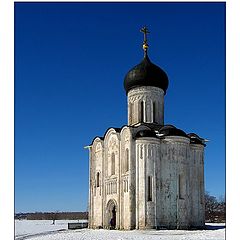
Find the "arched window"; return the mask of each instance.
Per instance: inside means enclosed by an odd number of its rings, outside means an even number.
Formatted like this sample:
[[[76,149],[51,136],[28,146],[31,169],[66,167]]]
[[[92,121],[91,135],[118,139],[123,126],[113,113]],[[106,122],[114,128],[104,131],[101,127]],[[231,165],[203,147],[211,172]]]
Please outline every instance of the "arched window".
[[[156,104],[157,103],[153,102],[153,106],[151,107],[153,107],[152,112],[153,110],[153,123],[157,122],[156,121]]]
[[[111,175],[114,175],[115,173],[115,155],[116,154],[112,153],[111,158]]]
[[[127,148],[125,152],[125,172],[129,171],[129,149]]]
[[[97,172],[96,185],[98,188],[99,186],[100,178],[100,174],[101,173]]]
[[[142,100],[140,103],[140,122],[144,122],[144,103]]]

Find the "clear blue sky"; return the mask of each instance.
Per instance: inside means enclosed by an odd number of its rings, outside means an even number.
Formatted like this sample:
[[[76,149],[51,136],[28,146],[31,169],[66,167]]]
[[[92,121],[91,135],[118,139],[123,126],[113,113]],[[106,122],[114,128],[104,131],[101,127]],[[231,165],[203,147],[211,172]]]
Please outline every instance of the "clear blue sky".
[[[140,62],[143,57],[142,44],[143,37],[139,30],[142,26],[147,25],[150,31],[149,40],[149,58],[167,72],[170,83],[165,99],[165,123],[174,125],[188,132],[194,132],[210,140],[205,149],[205,189],[217,197],[225,194],[225,3],[15,3],[15,212],[44,211],[83,211],[87,210],[88,188],[88,151],[83,147],[89,144],[96,135],[103,135],[108,127],[120,127],[127,123],[127,101],[123,85],[123,79],[128,70]]]

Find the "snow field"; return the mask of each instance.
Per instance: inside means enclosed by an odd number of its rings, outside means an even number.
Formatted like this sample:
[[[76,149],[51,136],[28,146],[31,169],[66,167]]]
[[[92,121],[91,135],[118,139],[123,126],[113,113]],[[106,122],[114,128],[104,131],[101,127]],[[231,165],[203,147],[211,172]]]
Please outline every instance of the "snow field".
[[[77,222],[79,221],[77,220],[56,220],[54,225],[52,224],[53,220],[15,220],[15,239],[22,239],[27,237],[28,236],[33,236],[38,234],[42,234],[51,233],[61,230],[66,230],[68,227],[68,223],[73,222]],[[79,222],[85,222],[88,220],[81,220]]]
[[[97,230],[87,229],[71,230],[67,230],[67,222],[78,222],[75,220],[57,220],[55,225],[52,225],[52,221],[32,221],[24,220],[22,221],[17,221],[15,226],[16,230],[16,240],[83,240],[141,240],[207,240],[225,240],[225,224],[208,224],[208,230],[195,230],[191,231],[183,230],[134,230],[130,231],[112,230],[107,230],[103,229]]]

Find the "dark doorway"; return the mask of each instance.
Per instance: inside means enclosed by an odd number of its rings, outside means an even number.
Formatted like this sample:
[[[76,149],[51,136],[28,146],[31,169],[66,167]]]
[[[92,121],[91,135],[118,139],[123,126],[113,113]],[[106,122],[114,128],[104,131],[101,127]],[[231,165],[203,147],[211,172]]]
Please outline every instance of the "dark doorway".
[[[111,199],[110,201],[109,199],[107,206],[106,205],[107,210],[106,213],[107,213],[106,217],[107,223],[107,227],[110,229],[116,229],[117,225],[117,205],[115,200]]]
[[[115,229],[116,227],[116,209],[114,205],[113,207],[111,216],[110,225],[110,229]]]
[[[113,225],[113,229],[117,228],[116,227],[116,207],[114,206],[112,211]]]

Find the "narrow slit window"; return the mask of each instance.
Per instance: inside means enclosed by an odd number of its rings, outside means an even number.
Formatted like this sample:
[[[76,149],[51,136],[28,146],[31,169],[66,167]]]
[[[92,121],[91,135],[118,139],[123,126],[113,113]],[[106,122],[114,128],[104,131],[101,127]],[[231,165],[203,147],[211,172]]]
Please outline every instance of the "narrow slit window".
[[[148,176],[148,201],[152,201],[152,177],[150,176]]]
[[[185,185],[184,187],[184,180],[182,174],[180,174],[179,177],[179,197],[180,199],[184,199],[185,192],[184,189]]]
[[[140,146],[140,157],[142,160],[143,156],[143,146]]]
[[[125,172],[128,172],[129,170],[129,149],[126,149],[125,156]]]
[[[157,122],[156,121],[156,104],[157,103],[153,102],[153,123]]]
[[[129,124],[132,124],[133,120],[133,116],[132,118],[133,112],[133,103],[130,103],[129,106]]]
[[[141,101],[140,106],[140,122],[144,122],[144,103],[145,102]]]
[[[96,182],[97,187],[99,187],[100,175],[99,171],[97,174],[97,178],[96,181],[97,183]]]
[[[116,154],[112,153],[111,160],[111,174],[114,175],[115,173],[115,155]]]

